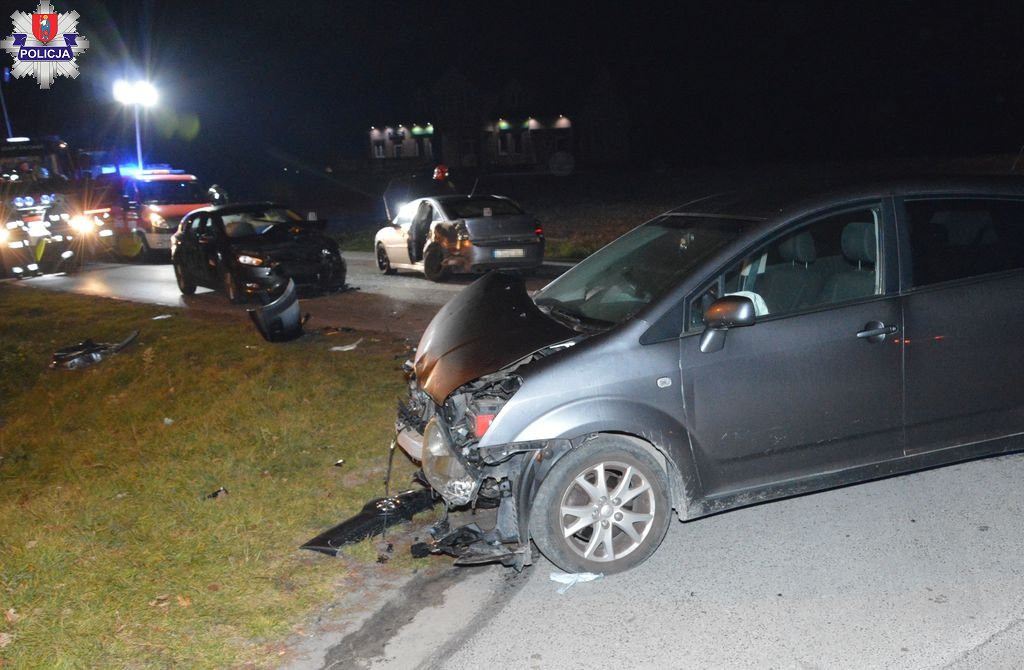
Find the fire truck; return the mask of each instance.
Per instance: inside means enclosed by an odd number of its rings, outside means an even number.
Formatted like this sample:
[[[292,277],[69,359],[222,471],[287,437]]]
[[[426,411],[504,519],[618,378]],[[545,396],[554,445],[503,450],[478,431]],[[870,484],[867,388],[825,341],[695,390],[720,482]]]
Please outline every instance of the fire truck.
[[[66,142],[53,138],[35,140],[27,137],[8,137],[0,146],[0,263],[0,276],[14,276],[20,278],[58,271],[71,271],[77,268],[93,242],[92,226],[83,218],[75,216],[77,188],[75,162]]]
[[[142,260],[152,258],[158,254],[168,257],[171,237],[183,216],[192,210],[213,204],[214,196],[207,190],[202,188],[196,176],[168,166],[157,166],[144,170],[114,166],[101,166],[93,169],[94,177],[83,186],[83,213],[107,239],[110,249],[120,258]]]

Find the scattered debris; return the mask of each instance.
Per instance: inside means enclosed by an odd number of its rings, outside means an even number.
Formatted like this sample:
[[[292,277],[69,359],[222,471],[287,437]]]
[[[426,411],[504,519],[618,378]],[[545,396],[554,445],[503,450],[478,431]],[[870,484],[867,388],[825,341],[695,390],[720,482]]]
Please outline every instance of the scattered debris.
[[[342,458],[343,459],[338,459],[334,464],[335,467],[340,467],[344,465],[346,461]]]
[[[358,340],[350,344],[330,347],[328,351],[337,352],[343,352],[355,350],[359,344],[363,341],[363,338],[359,338]]]
[[[1,649],[7,646],[14,640],[14,636],[8,633],[0,633],[0,649]]]
[[[588,572],[580,573],[566,573],[550,572],[550,579],[563,585],[557,589],[559,594],[564,594],[573,586],[578,583],[594,581],[603,577],[603,573],[592,573]]]
[[[126,339],[118,343],[97,343],[92,340],[88,339],[61,349],[54,352],[49,368],[54,369],[79,369],[96,364],[113,354],[123,349],[136,340],[139,334],[138,330],[131,333]]]
[[[174,316],[171,314],[162,314],[160,315],[155,316],[150,320],[164,320],[172,318]]]
[[[174,424],[174,420],[172,418],[166,417],[163,420],[163,424],[166,426],[170,426]]]
[[[343,333],[350,333],[355,331],[357,329],[350,327],[344,327],[329,326],[321,329],[320,333],[325,336],[330,336],[339,335]]]
[[[207,499],[216,499],[227,495],[229,490],[222,486],[217,489],[204,497]]]
[[[303,335],[303,326],[309,318],[308,314],[302,318],[294,282],[290,277],[281,295],[262,307],[247,310],[249,316],[265,340],[272,342],[281,342],[294,340]]]
[[[416,514],[431,508],[437,501],[430,489],[416,489],[403,492],[393,496],[374,499],[365,504],[360,513],[346,520],[305,543],[300,547],[334,556],[338,555],[341,545],[357,542],[384,532],[386,528],[403,521],[408,521]]]

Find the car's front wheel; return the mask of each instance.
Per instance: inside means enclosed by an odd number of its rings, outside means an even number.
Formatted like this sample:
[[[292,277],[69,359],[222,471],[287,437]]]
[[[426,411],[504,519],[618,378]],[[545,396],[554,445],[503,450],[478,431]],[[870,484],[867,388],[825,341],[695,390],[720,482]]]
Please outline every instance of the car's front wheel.
[[[389,257],[383,244],[377,244],[376,249],[376,260],[378,269],[381,274],[388,275],[395,274],[395,270],[391,266]]]
[[[196,290],[196,284],[189,279],[185,270],[179,263],[173,261],[173,266],[176,280],[180,291],[183,295],[190,296],[195,294]]]
[[[603,434],[562,457],[542,483],[532,505],[530,528],[533,539],[542,553],[557,566],[568,572],[616,573],[635,567],[652,555],[664,538],[671,516],[665,471],[651,454],[627,439]]]

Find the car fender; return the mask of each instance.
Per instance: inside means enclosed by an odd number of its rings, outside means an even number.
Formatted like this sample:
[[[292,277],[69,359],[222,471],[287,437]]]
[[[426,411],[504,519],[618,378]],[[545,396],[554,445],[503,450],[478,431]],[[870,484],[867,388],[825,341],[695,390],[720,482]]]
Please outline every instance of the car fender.
[[[597,434],[617,434],[635,439],[664,463],[673,505],[681,519],[691,518],[691,504],[699,498],[700,483],[690,444],[689,432],[672,416],[652,405],[620,397],[600,396],[570,402],[549,409],[515,436],[513,442],[549,442],[557,441],[578,448],[586,448],[587,438]],[[555,452],[554,457],[536,472],[536,485],[568,450],[564,449]],[[499,415],[492,427],[498,428]]]

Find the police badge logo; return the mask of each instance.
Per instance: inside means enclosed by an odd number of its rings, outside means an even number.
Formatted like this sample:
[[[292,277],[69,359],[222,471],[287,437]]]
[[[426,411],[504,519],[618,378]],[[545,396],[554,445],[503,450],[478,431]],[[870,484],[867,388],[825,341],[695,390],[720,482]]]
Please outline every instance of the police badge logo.
[[[75,80],[80,74],[76,57],[89,48],[89,40],[76,33],[79,15],[76,11],[58,14],[48,1],[41,1],[33,13],[15,12],[11,15],[14,31],[12,35],[0,42],[0,47],[12,55],[15,62],[10,74],[16,78],[35,76],[41,89],[49,89],[57,76],[64,76]]]

